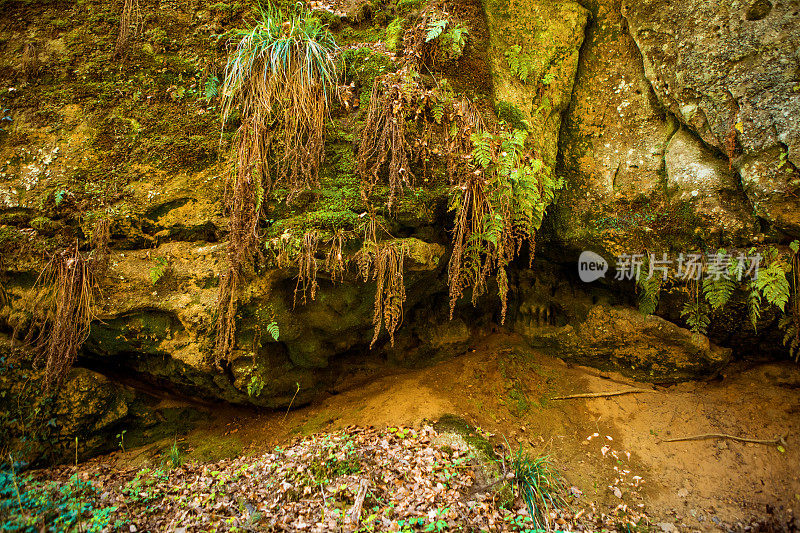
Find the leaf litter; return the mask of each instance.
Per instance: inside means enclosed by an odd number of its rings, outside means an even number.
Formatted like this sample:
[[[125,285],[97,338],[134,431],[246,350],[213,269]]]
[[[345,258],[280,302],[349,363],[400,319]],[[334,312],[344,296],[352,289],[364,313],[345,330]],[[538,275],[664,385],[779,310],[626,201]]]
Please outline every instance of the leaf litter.
[[[435,429],[426,425],[419,428],[379,428],[350,426],[340,431],[296,438],[287,445],[255,457],[241,457],[209,463],[191,462],[174,467],[117,470],[99,458],[77,466],[56,467],[31,473],[36,480],[51,480],[55,491],[76,477],[92,485],[102,505],[115,509],[102,531],[174,531],[178,533],[216,531],[305,531],[309,532],[348,531],[535,531],[523,501],[510,493],[512,477],[507,462],[514,453],[498,444],[497,481],[485,484],[484,468],[474,449],[459,439],[442,439]],[[642,478],[616,466],[617,477],[610,489],[622,500],[616,507],[601,508],[594,502],[582,500],[582,491],[570,486],[563,495],[570,507],[550,513],[551,522],[561,531],[626,531],[649,523],[637,491]],[[622,463],[616,452],[608,452],[608,458]]]

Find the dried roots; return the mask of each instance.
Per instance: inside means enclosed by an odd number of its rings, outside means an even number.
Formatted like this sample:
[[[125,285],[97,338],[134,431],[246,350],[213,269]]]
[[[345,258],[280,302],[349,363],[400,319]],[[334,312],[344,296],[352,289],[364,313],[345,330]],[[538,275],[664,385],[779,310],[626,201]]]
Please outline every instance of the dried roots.
[[[377,183],[379,173],[388,162],[388,177],[389,189],[388,208],[391,212],[397,196],[402,193],[403,187],[412,184],[414,177],[410,169],[409,158],[412,151],[405,135],[405,123],[410,111],[416,104],[416,97],[420,92],[416,72],[407,69],[375,78],[366,123],[362,132],[357,157],[357,170],[364,183],[362,194],[366,197]]]
[[[258,242],[257,230],[264,198],[274,185],[270,171],[272,164],[277,182],[287,185],[291,196],[318,183],[319,170],[324,154],[324,122],[329,110],[331,89],[337,85],[335,65],[332,56],[337,47],[330,33],[314,18],[302,11],[286,19],[280,11],[270,9],[262,12],[262,20],[254,27],[238,35],[239,40],[228,61],[222,93],[222,123],[226,121],[237,106],[243,119],[236,136],[236,166],[226,204],[230,212],[228,252],[228,271],[221,282],[215,351],[216,364],[229,359],[235,344],[235,320],[240,282],[245,270],[252,265]],[[313,299],[316,288],[316,262],[312,255],[298,279],[298,288],[302,279],[304,301],[309,290]]]
[[[215,362],[219,367],[221,361],[229,359],[235,344],[235,318],[238,306],[239,287],[243,271],[252,267],[258,243],[257,229],[263,202],[264,190],[263,182],[269,181],[268,168],[258,156],[263,145],[248,139],[238,141],[239,156],[248,163],[244,165],[238,165],[232,174],[231,182],[226,192],[226,203],[229,207],[229,233],[227,249],[228,270],[220,280],[218,313],[216,325]],[[240,131],[239,136],[247,136],[248,130]]]
[[[407,246],[401,241],[386,241],[379,243],[366,242],[357,258],[359,269],[364,281],[371,279],[376,282],[376,289],[373,318],[374,334],[369,348],[374,346],[383,327],[385,327],[390,337],[390,343],[394,347],[394,333],[402,322],[403,314],[403,307],[406,297],[403,274],[404,257],[408,252]]]
[[[25,341],[33,344],[37,347],[36,364],[44,359],[45,365],[44,383],[47,391],[60,383],[76,359],[78,350],[88,336],[93,315],[92,309],[96,264],[94,257],[86,257],[79,251],[77,244],[55,255],[48,264],[37,281],[36,286],[41,288],[44,294],[35,309],[34,322]],[[38,332],[38,336],[33,338],[34,332]]]
[[[114,51],[114,55],[119,57],[124,55],[130,43],[131,39],[137,35],[141,25],[141,14],[138,0],[124,0],[123,8],[120,17],[120,21],[118,37]]]
[[[304,234],[302,246],[297,262],[299,270],[294,295],[294,305],[296,305],[298,292],[302,292],[303,305],[307,303],[307,296],[309,292],[312,300],[315,299],[318,286],[316,279],[318,264],[315,256],[317,251],[318,243],[318,235],[314,232],[308,232]]]
[[[22,58],[22,69],[25,79],[29,82],[37,77],[38,74],[41,67],[38,57],[37,48],[34,42],[27,42],[24,47]]]

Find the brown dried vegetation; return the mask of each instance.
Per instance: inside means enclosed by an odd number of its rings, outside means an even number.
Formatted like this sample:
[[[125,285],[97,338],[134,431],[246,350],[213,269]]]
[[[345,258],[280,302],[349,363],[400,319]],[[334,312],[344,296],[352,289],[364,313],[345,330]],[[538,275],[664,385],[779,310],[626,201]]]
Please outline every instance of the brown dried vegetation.
[[[124,55],[130,43],[131,39],[137,35],[141,26],[141,13],[138,0],[124,0],[123,8],[120,17],[119,32],[114,51],[114,56],[119,57]]]

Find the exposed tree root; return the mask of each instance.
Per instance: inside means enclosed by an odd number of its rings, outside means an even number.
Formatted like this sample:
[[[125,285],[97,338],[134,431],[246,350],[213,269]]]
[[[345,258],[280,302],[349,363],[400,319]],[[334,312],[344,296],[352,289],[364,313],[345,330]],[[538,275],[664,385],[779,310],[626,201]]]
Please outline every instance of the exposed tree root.
[[[637,393],[656,393],[656,390],[644,389],[631,389],[627,390],[605,392],[587,393],[582,393],[551,398],[551,400],[560,400],[586,398],[596,398],[609,397]]]
[[[724,439],[733,440],[738,442],[760,444],[765,445],[786,446],[785,436],[780,436],[774,439],[756,439],[740,437],[727,434],[722,434],[712,433],[710,434],[703,434],[669,439],[665,439],[661,442],[675,442],[699,440],[714,439]]]

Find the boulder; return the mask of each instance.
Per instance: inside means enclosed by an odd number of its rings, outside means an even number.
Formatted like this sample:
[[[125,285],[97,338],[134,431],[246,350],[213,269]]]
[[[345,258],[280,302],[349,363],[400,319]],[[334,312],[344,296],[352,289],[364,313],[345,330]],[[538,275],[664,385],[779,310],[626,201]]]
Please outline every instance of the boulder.
[[[645,73],[659,102],[700,137],[704,143],[728,157],[749,185],[748,199],[761,198],[762,208],[756,207],[758,214],[782,230],[797,236],[797,225],[780,214],[781,194],[789,185],[790,170],[800,165],[800,125],[796,119],[800,111],[800,83],[796,66],[800,57],[796,43],[800,32],[797,2],[693,0],[674,2],[667,0],[624,0],[621,11],[630,26],[631,34],[642,54]],[[777,172],[776,151],[784,153],[784,172]],[[789,202],[794,212],[796,202]]]
[[[596,305],[589,312],[585,321],[558,327],[540,328],[522,333],[532,346],[550,350],[566,361],[617,371],[637,379],[655,382],[672,382],[706,377],[721,369],[731,358],[731,349],[714,346],[706,336],[691,332],[659,317],[652,315],[646,316],[631,308],[618,306]]]

